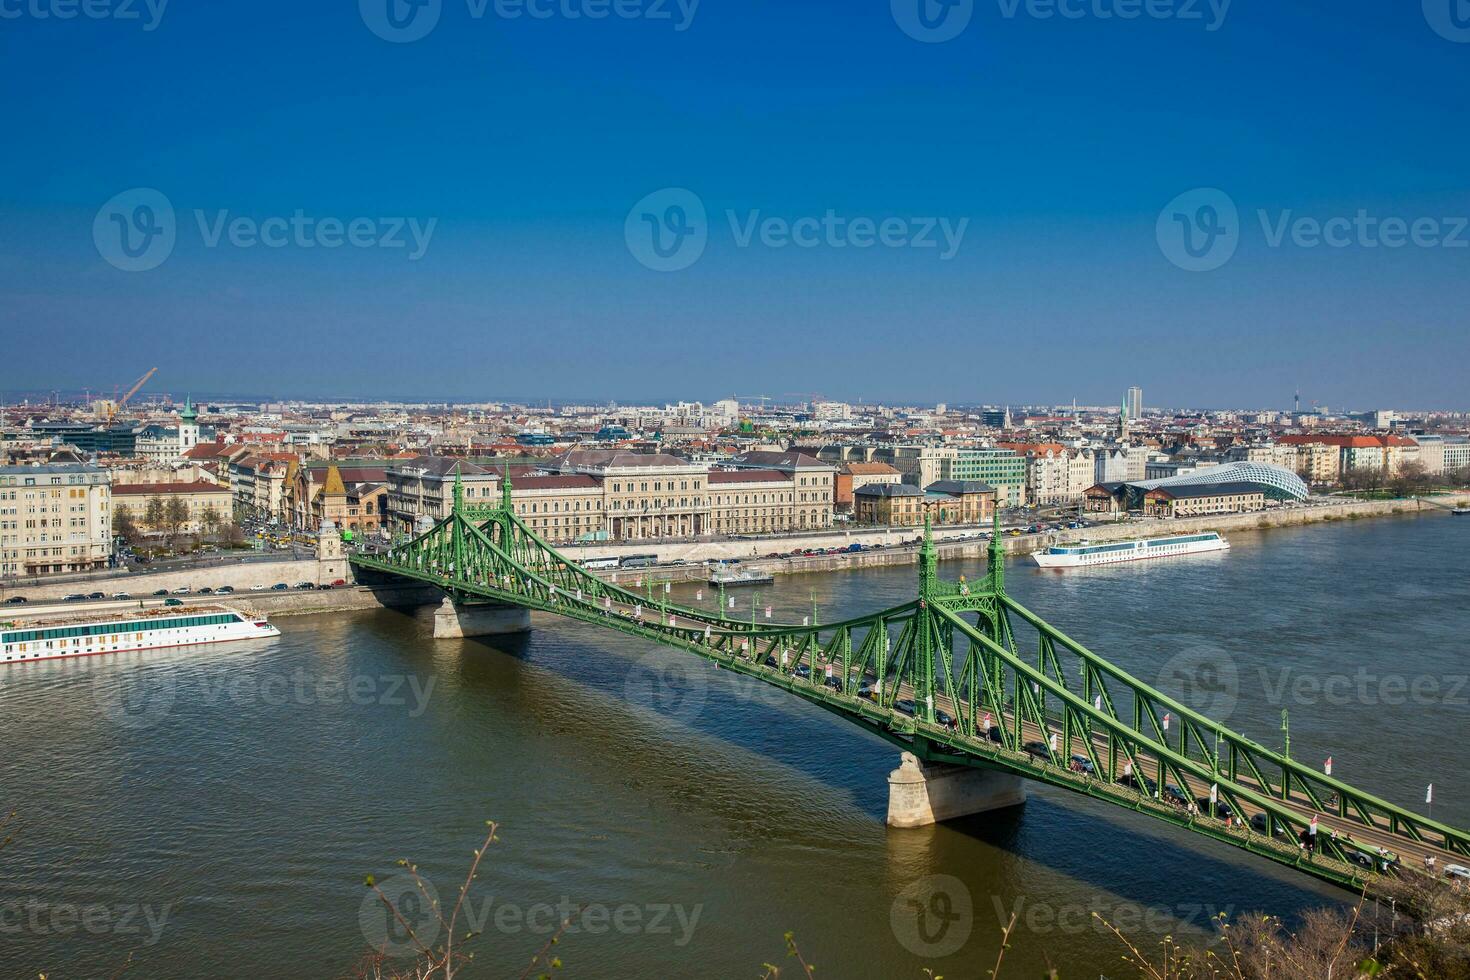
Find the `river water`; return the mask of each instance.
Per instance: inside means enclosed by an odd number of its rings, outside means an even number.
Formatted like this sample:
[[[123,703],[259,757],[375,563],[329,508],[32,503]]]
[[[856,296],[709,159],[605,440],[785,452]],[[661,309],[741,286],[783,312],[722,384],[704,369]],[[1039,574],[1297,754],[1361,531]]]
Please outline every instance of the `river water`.
[[[278,620],[284,635],[271,641],[16,667],[0,676],[0,810],[17,809],[13,844],[0,852],[0,976],[112,976],[132,957],[131,977],[347,976],[373,940],[407,944],[362,882],[370,872],[425,939],[435,928],[396,860],[406,857],[450,905],[490,819],[500,822],[460,925],[482,931],[471,976],[517,976],[564,915],[573,922],[557,947],[565,977],[748,977],[785,958],[786,931],[824,977],[920,977],[926,965],[954,980],[988,975],[1007,919],[1018,916],[1002,976],[1032,976],[1049,964],[1067,977],[1126,976],[1120,944],[1091,918],[1101,913],[1146,949],[1165,934],[1212,942],[1211,916],[1263,909],[1289,918],[1347,896],[1288,870],[1120,809],[1035,785],[1026,806],[911,832],[885,829],[886,775],[898,762],[895,749],[815,707],[635,639],[545,617],[525,638],[432,641],[425,619],[388,611]],[[1010,592],[1090,648],[1269,745],[1280,746],[1281,709],[1289,709],[1292,754],[1315,765],[1332,755],[1337,776],[1420,811],[1432,780],[1435,818],[1470,827],[1470,782],[1454,736],[1470,732],[1470,522],[1432,515],[1233,534],[1231,552],[1056,574],[1013,561]],[[787,577],[757,599],[788,620],[816,608],[824,621],[905,601],[915,592],[915,566]],[[984,574],[978,561],[943,564],[943,576]]]

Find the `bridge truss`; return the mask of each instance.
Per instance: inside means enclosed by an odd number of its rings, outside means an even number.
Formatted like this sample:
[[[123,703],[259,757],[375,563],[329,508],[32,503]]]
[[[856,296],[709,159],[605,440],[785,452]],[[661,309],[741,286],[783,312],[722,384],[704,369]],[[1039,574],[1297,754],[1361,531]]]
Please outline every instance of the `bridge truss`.
[[[427,532],[377,555],[359,554],[350,559],[357,569],[434,584],[459,605],[513,605],[564,616],[684,650],[726,669],[770,683],[838,715],[925,760],[1009,772],[1135,810],[1354,890],[1373,887],[1383,874],[1415,874],[1428,855],[1445,864],[1470,856],[1470,835],[1352,787],[1218,724],[1102,658],[1011,598],[1006,592],[1004,553],[998,522],[990,544],[988,575],[975,582],[941,580],[928,527],[919,556],[919,595],[909,603],[833,623],[771,624],[731,616],[668,602],[668,594],[629,589],[604,580],[562,556],[526,526],[510,507],[508,479],[498,506],[467,507],[456,483],[453,512]]]

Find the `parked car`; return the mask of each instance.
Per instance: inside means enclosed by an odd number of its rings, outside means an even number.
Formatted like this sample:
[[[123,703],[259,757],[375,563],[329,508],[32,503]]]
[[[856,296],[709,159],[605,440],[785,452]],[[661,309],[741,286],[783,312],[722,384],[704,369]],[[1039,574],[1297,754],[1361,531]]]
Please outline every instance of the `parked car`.
[[[100,591],[91,593],[86,597],[90,600],[98,600],[105,599],[106,595]]]
[[[986,737],[992,742],[998,744],[1004,744],[1003,734],[999,726],[992,725],[986,733]]]
[[[154,597],[165,597],[169,594],[167,589],[160,589],[153,592],[152,595]]]
[[[1166,784],[1163,796],[1164,801],[1176,806],[1187,807],[1192,803],[1191,798],[1179,787],[1173,784]]]
[[[1083,754],[1073,754],[1070,759],[1070,764],[1069,768],[1073,771],[1083,773],[1090,776],[1095,775],[1096,769],[1089,757]]]
[[[339,587],[346,586],[347,584],[346,580],[340,578],[333,581],[331,585],[335,587]]]
[[[894,706],[896,710],[910,717],[914,716],[916,709],[916,703],[911,699],[896,699]]]
[[[299,590],[311,590],[316,588],[315,584],[309,581],[300,581],[292,587]]]
[[[290,587],[285,583],[278,583],[271,586],[270,591],[287,591]]]
[[[234,594],[236,590],[233,586],[226,585],[215,590],[215,595],[223,595]]]
[[[16,605],[28,603],[28,599],[24,596],[17,595],[9,598],[4,601],[4,605]]]
[[[64,596],[63,601],[66,602],[72,602],[83,601],[87,599],[86,594],[75,593]]]
[[[127,600],[132,598],[131,594],[126,592],[119,592],[113,594],[110,598],[117,600]]]
[[[172,595],[187,595],[191,593],[190,587],[182,586],[172,590]]]
[[[203,595],[213,594],[214,590],[210,587],[205,587],[198,590],[198,594]]]
[[[1449,864],[1444,867],[1444,873],[1447,878],[1452,878],[1462,882],[1470,882],[1470,868],[1457,864]]]
[[[1023,751],[1041,760],[1046,761],[1050,759],[1050,750],[1046,743],[1039,741],[1028,741],[1023,746]]]

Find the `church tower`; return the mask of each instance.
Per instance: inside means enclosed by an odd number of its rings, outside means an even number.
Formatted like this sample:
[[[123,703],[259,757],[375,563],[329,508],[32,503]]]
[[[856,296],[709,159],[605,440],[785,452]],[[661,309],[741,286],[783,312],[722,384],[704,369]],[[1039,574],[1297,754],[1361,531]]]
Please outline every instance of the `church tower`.
[[[179,455],[183,456],[199,444],[199,434],[198,415],[193,407],[190,399],[186,398],[186,405],[179,417]]]

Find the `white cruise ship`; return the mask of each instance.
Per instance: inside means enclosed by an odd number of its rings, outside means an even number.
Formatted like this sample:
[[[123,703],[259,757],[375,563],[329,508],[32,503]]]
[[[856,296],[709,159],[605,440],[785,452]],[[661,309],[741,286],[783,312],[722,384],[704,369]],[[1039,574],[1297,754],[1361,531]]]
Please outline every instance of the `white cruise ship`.
[[[1099,544],[1092,544],[1086,541],[1073,545],[1058,545],[1032,555],[1037,565],[1046,568],[1088,567],[1098,565],[1226,550],[1230,547],[1228,542],[1215,531],[1197,534],[1184,535]]]
[[[249,615],[228,607],[204,607],[152,609],[127,615],[112,614],[52,622],[37,622],[25,625],[0,623],[0,662],[5,664],[261,638],[279,636],[281,632],[262,615]]]

